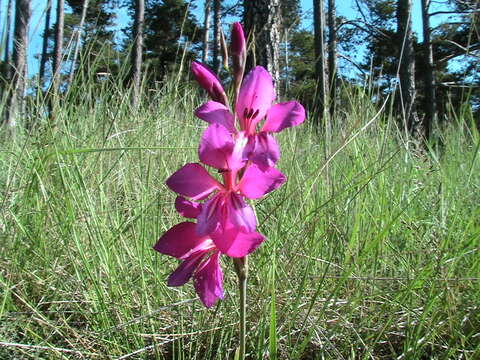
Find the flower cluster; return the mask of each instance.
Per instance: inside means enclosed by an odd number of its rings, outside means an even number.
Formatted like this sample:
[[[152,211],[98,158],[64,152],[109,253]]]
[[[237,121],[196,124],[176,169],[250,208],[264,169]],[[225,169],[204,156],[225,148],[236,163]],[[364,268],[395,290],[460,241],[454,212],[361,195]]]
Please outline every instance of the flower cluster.
[[[153,247],[156,251],[182,260],[181,265],[169,276],[168,286],[182,286],[193,276],[195,289],[205,306],[213,306],[218,298],[223,298],[223,273],[219,262],[221,254],[236,258],[242,258],[253,252],[266,238],[256,231],[257,221],[254,211],[245,199],[258,199],[282,185],[287,179],[275,166],[280,156],[279,145],[272,134],[302,123],[305,118],[305,109],[297,102],[293,101],[272,105],[275,99],[275,91],[272,77],[263,67],[257,66],[243,79],[246,54],[246,44],[242,26],[236,22],[233,26],[231,47],[235,93],[235,103],[232,111],[225,91],[217,76],[203,64],[193,61],[191,68],[193,75],[202,88],[207,91],[211,99],[196,110],[194,115],[210,124],[202,135],[198,149],[199,163],[186,164],[167,179],[166,183],[169,188],[178,194],[175,204],[176,209],[180,215],[194,221],[186,221],[174,226],[163,235]],[[205,165],[219,173],[221,181],[210,175]]]

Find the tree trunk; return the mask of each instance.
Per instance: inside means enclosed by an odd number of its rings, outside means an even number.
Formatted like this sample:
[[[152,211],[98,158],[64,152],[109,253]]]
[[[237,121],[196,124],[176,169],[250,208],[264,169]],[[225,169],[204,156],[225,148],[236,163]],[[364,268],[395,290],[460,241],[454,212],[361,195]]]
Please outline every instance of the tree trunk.
[[[425,64],[424,85],[425,83],[425,109],[424,107],[425,115],[423,125],[426,141],[430,138],[432,125],[436,120],[436,106],[435,83],[434,73],[433,52],[431,40],[431,32],[428,12],[431,0],[421,0],[423,29],[423,48]]]
[[[205,65],[206,64],[208,60],[209,50],[209,33],[210,29],[211,7],[211,0],[205,0],[204,11],[204,31],[203,44],[202,61]]]
[[[336,25],[335,4],[335,0],[328,0],[328,26],[329,30],[328,47],[328,65],[329,85],[330,117],[332,120],[334,115],[336,102],[337,78],[337,46]]]
[[[57,0],[56,18],[57,18],[55,29],[55,43],[54,48],[53,69],[53,73],[52,84],[54,93],[56,93],[58,89],[62,64],[63,48],[64,17],[64,0]]]
[[[279,53],[280,31],[280,0],[260,0],[254,1],[244,0],[244,23],[246,31],[253,45],[253,50],[247,61],[247,70],[258,64],[266,68],[270,73],[278,89],[279,82]]]
[[[30,5],[30,0],[16,0],[15,17],[14,42],[13,63],[13,74],[11,83],[12,87],[12,93],[8,100],[5,125],[9,131],[13,132],[16,126],[17,118],[19,117],[19,113],[23,110],[24,96],[26,85],[26,80],[27,74],[26,67],[28,39],[28,25],[31,14]]]
[[[43,80],[45,76],[45,69],[47,60],[48,52],[48,41],[50,37],[50,26],[51,16],[52,4],[52,0],[48,0],[46,11],[45,23],[43,35],[42,51],[39,70],[39,85],[41,88]]]
[[[290,82],[289,75],[290,77],[289,70],[289,28],[285,28],[284,32],[285,52],[285,80],[286,78],[285,85],[285,94],[289,92],[290,86]]]
[[[325,39],[324,35],[325,23],[324,4],[323,0],[313,0],[314,14],[314,25],[315,59],[315,71],[317,84],[316,97],[316,108],[317,106],[319,116],[314,117],[319,120],[321,115],[322,117],[327,105],[327,90],[328,88],[326,84],[327,80],[325,58]]]
[[[412,21],[412,0],[398,0],[397,9],[397,35],[402,44],[399,55],[399,70],[400,90],[402,108],[407,130],[416,140],[423,138],[424,132],[416,111],[415,96],[416,98],[415,77],[415,56],[413,46]]]
[[[76,65],[80,49],[82,39],[83,29],[85,21],[88,8],[89,0],[84,0],[82,10],[80,22],[78,26],[77,33],[77,38],[76,42],[70,70],[69,74],[68,85],[69,87],[72,84]]]
[[[8,0],[7,8],[6,29],[5,49],[4,51],[5,75],[5,79],[9,79],[10,77],[10,53],[11,31],[11,22],[13,10],[13,0]]]
[[[135,5],[135,14],[134,29],[135,41],[132,53],[132,72],[133,90],[132,105],[137,108],[139,101],[141,78],[142,57],[143,43],[144,21],[145,4],[143,0],[136,0]]]
[[[214,21],[214,29],[213,58],[212,65],[214,72],[218,73],[220,69],[220,60],[219,58],[220,54],[221,32],[220,34],[221,28],[220,30],[221,24],[221,0],[213,0],[214,13],[213,17]]]

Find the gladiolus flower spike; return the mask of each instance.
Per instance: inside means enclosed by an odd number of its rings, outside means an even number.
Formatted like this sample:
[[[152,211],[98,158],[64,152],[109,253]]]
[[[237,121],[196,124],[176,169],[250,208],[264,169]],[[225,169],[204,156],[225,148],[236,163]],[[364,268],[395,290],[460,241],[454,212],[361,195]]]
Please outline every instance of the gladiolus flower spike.
[[[246,52],[246,43],[242,26],[235,22],[232,32],[231,52],[234,65],[233,70],[234,86],[242,85],[236,93],[233,111],[218,77],[207,67],[195,61],[191,66],[192,73],[202,88],[206,90],[212,100],[205,103],[195,111],[195,115],[209,124],[201,137],[198,151],[199,161],[186,164],[168,178],[165,184],[178,195],[174,205],[180,215],[193,220],[179,223],[168,230],[154,245],[155,251],[180,259],[181,263],[168,279],[168,286],[181,286],[193,277],[195,290],[206,307],[212,307],[219,298],[223,298],[223,274],[220,264],[221,255],[234,258],[237,274],[246,281],[246,257],[259,247],[266,237],[256,231],[258,222],[254,211],[247,201],[261,198],[282,185],[287,179],[275,166],[280,156],[279,146],[273,134],[302,123],[305,118],[305,111],[302,105],[295,101],[272,105],[275,99],[275,88],[270,74],[261,66],[257,66],[243,79]],[[209,169],[219,173],[218,179],[210,174]]]

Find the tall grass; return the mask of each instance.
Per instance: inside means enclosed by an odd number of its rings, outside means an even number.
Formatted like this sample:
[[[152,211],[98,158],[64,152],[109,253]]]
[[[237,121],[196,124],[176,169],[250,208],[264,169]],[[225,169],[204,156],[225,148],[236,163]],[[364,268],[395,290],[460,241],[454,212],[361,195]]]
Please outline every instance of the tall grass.
[[[352,91],[334,126],[332,143],[325,148],[311,118],[299,128],[281,133],[282,158],[278,167],[289,177],[286,185],[255,205],[261,232],[269,238],[252,257],[248,293],[248,352],[251,359],[275,358],[284,359],[480,359],[480,257],[479,135],[470,125],[467,112],[441,131],[443,145],[419,156],[407,151],[388,112],[379,112],[361,92]],[[41,110],[42,100],[31,106],[30,129],[15,142],[3,142],[0,154],[0,290],[0,358],[100,358],[231,359],[237,345],[238,321],[236,283],[232,262],[224,257],[226,299],[209,311],[200,304],[191,285],[175,288],[166,287],[166,278],[176,265],[176,261],[154,252],[151,247],[163,232],[180,220],[172,205],[175,195],[164,186],[165,179],[183,164],[197,160],[198,137],[206,125],[192,115],[192,110],[204,100],[191,87],[172,82],[153,90],[137,111],[131,111],[128,95],[108,79],[101,84],[90,81],[74,86],[68,101],[57,106],[54,123],[48,121]]]

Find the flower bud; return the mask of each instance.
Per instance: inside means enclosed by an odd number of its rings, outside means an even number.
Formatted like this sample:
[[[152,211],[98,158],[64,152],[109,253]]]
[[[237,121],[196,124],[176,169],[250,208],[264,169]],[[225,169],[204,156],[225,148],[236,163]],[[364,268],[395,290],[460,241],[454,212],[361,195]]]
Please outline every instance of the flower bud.
[[[231,38],[231,48],[232,54],[234,57],[243,55],[246,51],[246,41],[244,33],[242,26],[239,22],[235,22],[233,25],[232,29]]]
[[[237,97],[240,88],[244,73],[245,69],[246,57],[246,41],[244,33],[242,26],[238,21],[233,24],[231,35],[231,48],[233,67],[233,74],[235,86],[235,93]]]
[[[198,62],[194,61],[191,65],[191,70],[196,80],[202,88],[206,90],[211,98],[213,100],[228,106],[228,101],[224,90],[218,78],[213,71],[212,71],[206,66]]]
[[[222,56],[223,64],[224,68],[228,70],[229,67],[228,62],[228,48],[227,43],[225,39],[224,33],[222,29],[220,29],[221,40],[221,44]]]

